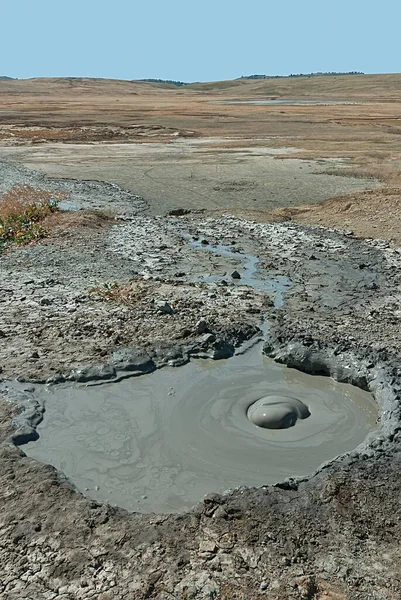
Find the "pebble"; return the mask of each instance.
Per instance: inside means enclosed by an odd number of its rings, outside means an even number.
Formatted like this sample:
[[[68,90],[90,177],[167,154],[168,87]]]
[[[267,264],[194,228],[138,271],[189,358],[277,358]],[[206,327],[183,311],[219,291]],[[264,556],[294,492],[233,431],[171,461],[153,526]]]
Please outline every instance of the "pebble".
[[[164,301],[161,301],[156,303],[156,307],[159,312],[165,314],[174,314],[175,311],[174,310],[168,302]]]
[[[207,328],[207,324],[205,319],[201,318],[196,324],[195,327],[196,331],[198,334],[202,334],[206,332]]]

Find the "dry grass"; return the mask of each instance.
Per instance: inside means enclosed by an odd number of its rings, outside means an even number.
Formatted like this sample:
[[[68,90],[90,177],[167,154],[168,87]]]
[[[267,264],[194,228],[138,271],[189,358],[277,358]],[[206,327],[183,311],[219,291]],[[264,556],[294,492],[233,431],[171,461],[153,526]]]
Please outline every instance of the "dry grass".
[[[123,285],[116,282],[105,283],[101,286],[90,289],[89,294],[93,297],[100,300],[122,304],[131,307],[138,304],[144,293],[141,286],[134,286],[129,284]]]
[[[58,203],[69,195],[58,191],[50,191],[33,188],[34,187],[26,185],[24,186],[15,186],[0,199],[0,247],[10,243],[25,244],[37,239],[44,237],[47,233],[46,229],[43,225],[44,220],[58,210]]]
[[[348,168],[329,171],[334,175],[343,175],[378,178],[387,186],[370,195],[357,194],[286,217],[275,214],[274,218],[287,218],[332,226],[343,221],[361,234],[400,241],[401,235],[395,230],[400,223],[397,211],[396,195],[401,193],[401,74],[383,75],[289,78],[216,82],[176,88],[150,83],[88,79],[40,79],[0,82],[2,101],[2,124],[0,136],[6,136],[5,144],[31,144],[35,136],[52,141],[85,141],[91,138],[110,142],[110,127],[141,128],[135,141],[169,142],[173,138],[165,134],[178,131],[192,131],[199,136],[220,138],[220,145],[203,146],[207,151],[232,152],[246,144],[274,147],[296,147],[299,153],[279,157],[284,159],[347,158]],[[326,99],[351,101],[355,104],[333,105],[264,106],[216,104],[216,101],[253,98]],[[341,207],[350,201],[355,208],[345,215]],[[397,191],[388,196],[387,189]]]

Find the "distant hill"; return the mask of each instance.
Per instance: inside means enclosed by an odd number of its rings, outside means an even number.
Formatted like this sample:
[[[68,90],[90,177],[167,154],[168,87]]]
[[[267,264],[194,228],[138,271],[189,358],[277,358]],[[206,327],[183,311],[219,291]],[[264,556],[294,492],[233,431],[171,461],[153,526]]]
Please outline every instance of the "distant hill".
[[[0,76],[0,80],[13,80],[14,78],[6,76]]]

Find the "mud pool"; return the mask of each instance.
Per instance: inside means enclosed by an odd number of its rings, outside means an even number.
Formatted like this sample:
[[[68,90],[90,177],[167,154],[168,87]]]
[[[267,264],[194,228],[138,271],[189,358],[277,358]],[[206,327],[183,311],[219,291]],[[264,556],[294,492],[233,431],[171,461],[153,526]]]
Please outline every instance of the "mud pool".
[[[84,493],[101,501],[144,512],[181,512],[197,503],[208,492],[221,492],[239,486],[260,486],[278,481],[290,476],[304,476],[310,474],[324,462],[357,446],[376,425],[377,406],[369,393],[326,377],[312,376],[278,365],[261,354],[261,348],[258,344],[247,352],[224,361],[197,360],[179,368],[164,368],[152,374],[133,378],[118,383],[50,387],[46,392],[44,421],[38,426],[39,440],[23,446],[28,455],[59,468]],[[267,395],[286,399],[291,398],[307,407],[311,415],[286,424],[284,429],[266,429],[253,423],[246,414],[250,406]]]

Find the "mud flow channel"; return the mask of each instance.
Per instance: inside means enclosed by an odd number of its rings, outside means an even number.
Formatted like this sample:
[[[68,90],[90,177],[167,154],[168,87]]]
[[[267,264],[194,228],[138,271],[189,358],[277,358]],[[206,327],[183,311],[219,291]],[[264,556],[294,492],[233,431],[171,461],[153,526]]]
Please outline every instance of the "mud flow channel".
[[[240,485],[259,486],[279,481],[288,476],[309,475],[322,463],[356,447],[376,425],[377,405],[370,394],[352,386],[337,383],[328,377],[312,376],[281,366],[262,355],[260,343],[247,352],[224,361],[195,360],[180,368],[167,367],[153,373],[114,383],[91,385],[57,385],[44,390],[46,410],[42,424],[38,426],[39,440],[23,446],[28,455],[57,467],[84,493],[100,501],[143,512],[181,512],[200,501],[206,493],[221,492]]]

